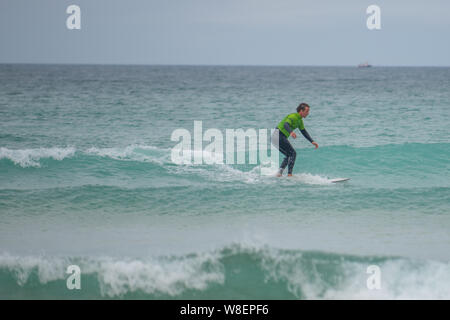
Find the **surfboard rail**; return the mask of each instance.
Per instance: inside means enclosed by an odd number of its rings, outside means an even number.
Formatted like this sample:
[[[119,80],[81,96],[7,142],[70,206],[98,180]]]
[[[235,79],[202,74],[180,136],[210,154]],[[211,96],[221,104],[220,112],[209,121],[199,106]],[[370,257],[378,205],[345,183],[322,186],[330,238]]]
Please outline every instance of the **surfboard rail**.
[[[348,181],[351,179],[349,178],[337,178],[329,180],[333,183],[336,183]]]

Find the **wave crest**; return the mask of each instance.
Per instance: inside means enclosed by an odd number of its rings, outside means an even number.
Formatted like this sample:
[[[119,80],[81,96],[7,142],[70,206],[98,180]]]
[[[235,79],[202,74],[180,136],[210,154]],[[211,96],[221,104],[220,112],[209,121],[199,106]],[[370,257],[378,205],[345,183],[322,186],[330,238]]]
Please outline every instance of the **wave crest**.
[[[53,281],[66,281],[65,269],[70,264],[76,264],[80,266],[84,281],[92,282],[87,288],[98,288],[98,292],[84,293],[99,298],[123,298],[140,296],[148,299],[171,298],[191,299],[200,298],[214,299],[259,298],[302,299],[450,299],[450,263],[392,257],[366,257],[297,250],[286,250],[238,244],[233,244],[211,252],[190,254],[181,256],[167,256],[144,259],[113,258],[109,257],[97,258],[69,258],[13,257],[5,254],[0,256],[0,278],[13,277],[20,287],[27,286],[27,281],[33,275],[38,278],[41,286]],[[371,265],[378,265],[381,271],[381,290],[371,290],[367,289],[367,268]],[[59,296],[60,292],[50,292],[50,296]],[[61,282],[60,289],[65,291],[65,284]],[[49,286],[47,290],[55,290],[55,286]],[[8,288],[10,292],[18,288]]]
[[[44,158],[51,158],[60,161],[66,158],[71,157],[76,153],[76,149],[72,147],[62,148],[57,147],[47,148],[25,149],[11,149],[0,147],[0,159],[8,159],[15,164],[25,168],[26,167],[40,167],[41,165],[39,161]]]

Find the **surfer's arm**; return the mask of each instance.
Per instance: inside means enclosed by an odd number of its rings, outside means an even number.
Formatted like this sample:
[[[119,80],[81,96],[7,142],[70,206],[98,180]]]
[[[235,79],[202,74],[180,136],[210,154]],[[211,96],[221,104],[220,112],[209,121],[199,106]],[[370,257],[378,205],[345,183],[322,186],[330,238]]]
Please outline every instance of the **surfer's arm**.
[[[303,129],[301,130],[300,130],[302,134],[306,139],[312,143],[314,142],[314,141],[306,130],[307,129]]]
[[[300,130],[304,137],[314,145],[316,149],[318,148],[318,144],[314,141],[306,130],[307,129],[304,129]]]
[[[316,149],[318,148],[318,144],[314,141],[306,130],[307,129],[304,129],[300,130],[304,137],[314,145]]]
[[[286,129],[286,132],[287,130],[290,135],[292,131],[288,122],[286,121],[284,124],[284,129]]]
[[[286,121],[283,126],[289,134],[290,135],[295,139],[296,138],[296,134],[292,131],[288,122]]]

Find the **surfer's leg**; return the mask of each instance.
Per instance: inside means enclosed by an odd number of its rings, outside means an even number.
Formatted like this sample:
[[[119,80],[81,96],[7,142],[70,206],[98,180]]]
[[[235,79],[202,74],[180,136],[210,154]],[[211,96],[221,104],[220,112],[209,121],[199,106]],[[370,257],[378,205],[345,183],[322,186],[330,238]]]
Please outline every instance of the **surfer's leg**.
[[[274,134],[272,136],[272,142],[279,150],[285,157],[281,164],[279,169],[278,176],[282,175],[285,168],[288,167],[288,175],[292,175],[292,173],[296,158],[296,152],[290,143],[287,137],[282,134],[281,135],[279,130],[275,130]]]
[[[288,159],[287,155],[282,162],[280,166],[279,171],[279,172],[277,173],[282,174],[284,170],[288,164],[289,157]]]
[[[287,139],[282,139],[286,141],[280,142],[280,147],[279,149],[282,154],[286,156],[285,157],[282,162],[279,169],[279,174],[282,174],[284,170],[289,163],[290,155],[291,153],[289,149],[290,144]]]
[[[291,175],[292,173],[296,158],[296,151],[291,147],[291,148],[288,160],[288,175]]]
[[[288,149],[286,149],[286,142],[289,144],[288,140],[286,139],[284,135],[280,134],[280,132],[277,128],[272,135],[272,143],[285,157],[281,164],[277,176],[281,176],[284,170],[288,164]]]
[[[296,152],[286,137],[282,136],[284,137],[280,137],[280,146],[279,150],[286,156],[282,163],[280,167],[280,168],[281,173],[288,165],[288,175],[292,175],[292,173],[296,158]]]
[[[288,169],[288,176],[291,176],[292,174],[296,158],[296,152],[295,150],[287,140],[287,144],[283,146],[286,156],[281,166],[280,167],[281,173],[286,167],[287,165]]]

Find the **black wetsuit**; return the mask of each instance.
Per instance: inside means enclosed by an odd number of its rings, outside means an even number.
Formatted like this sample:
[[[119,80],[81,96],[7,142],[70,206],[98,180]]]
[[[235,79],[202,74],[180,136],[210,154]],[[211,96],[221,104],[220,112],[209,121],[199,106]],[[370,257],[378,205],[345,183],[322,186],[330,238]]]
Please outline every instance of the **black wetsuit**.
[[[292,173],[296,158],[296,152],[288,140],[288,138],[280,131],[278,127],[277,127],[274,132],[272,136],[272,142],[279,150],[285,157],[280,167],[279,171],[280,175],[288,165],[288,174],[292,174]],[[301,129],[300,131],[305,138],[311,142],[313,142],[312,138],[311,138],[306,129]],[[290,134],[292,131],[289,125],[286,121],[283,125],[284,129]]]

